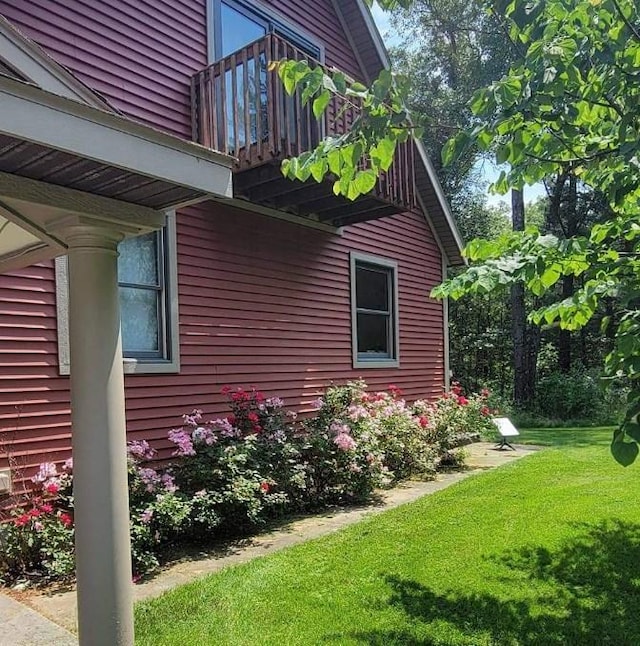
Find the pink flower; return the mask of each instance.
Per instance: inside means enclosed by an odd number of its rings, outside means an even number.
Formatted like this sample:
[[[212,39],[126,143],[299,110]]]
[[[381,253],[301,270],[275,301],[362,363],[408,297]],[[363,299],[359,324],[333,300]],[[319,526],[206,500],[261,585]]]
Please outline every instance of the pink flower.
[[[199,426],[193,431],[192,435],[192,439],[194,443],[207,444],[205,445],[210,446],[215,443],[217,439],[213,430],[207,427]]]
[[[466,405],[470,402],[469,401],[466,397],[462,396],[459,396],[457,400],[458,404],[462,406]]]
[[[44,525],[40,521],[36,521],[33,526],[35,531],[38,532],[42,531],[44,529]]]
[[[58,483],[51,481],[44,487],[44,491],[52,495],[56,495],[59,491],[60,488]]]
[[[482,407],[481,411],[480,411],[483,416],[490,416],[491,414],[491,413],[490,409],[486,406]]]
[[[140,521],[144,524],[149,524],[151,521],[154,513],[153,509],[147,509],[141,514],[140,519]]]
[[[23,514],[16,518],[13,522],[16,527],[20,527],[25,525],[30,522],[30,515],[28,514]]]
[[[419,421],[420,426],[424,428],[428,426],[428,418],[425,416],[420,416],[418,421]]]
[[[348,434],[344,432],[340,432],[333,440],[333,441],[339,449],[346,452],[352,450],[356,448],[356,443],[354,439]]]
[[[49,462],[47,463],[42,463],[39,467],[38,472],[31,478],[32,482],[37,483],[41,483],[57,475],[57,466],[53,463]]]
[[[172,493],[177,491],[178,487],[176,486],[175,481],[172,475],[168,473],[163,473],[160,479],[162,485],[167,492]]]
[[[53,511],[53,507],[50,503],[46,503],[40,506],[40,511],[45,514],[52,513]]]
[[[72,526],[73,522],[72,517],[67,513],[64,512],[59,515],[59,518],[63,525],[68,528],[68,527]]]
[[[269,492],[270,488],[270,487],[269,483],[265,482],[262,482],[260,485],[260,490],[265,494]]]
[[[394,384],[390,384],[387,389],[391,394],[394,398],[398,398],[402,396],[403,392],[402,391],[399,387]]]
[[[369,417],[369,413],[365,407],[361,405],[352,405],[348,407],[347,413],[350,419],[355,422],[365,419]]]
[[[194,409],[191,414],[187,414],[183,415],[183,421],[185,426],[191,426],[196,427],[201,422],[202,418],[202,411],[198,409]]]
[[[349,434],[350,428],[348,425],[336,420],[330,425],[329,430],[332,433],[336,435],[343,434]]]
[[[73,459],[74,458],[70,457],[63,463],[63,467],[62,467],[64,471],[72,471],[73,469]]]
[[[175,456],[182,456],[180,457],[192,456],[196,454],[193,445],[191,437],[187,432],[181,429],[176,429],[169,431],[168,436],[170,441],[174,443],[177,447],[173,454]]]
[[[129,455],[140,460],[150,460],[155,456],[155,451],[145,439],[141,441],[133,441],[128,444],[127,449]]]

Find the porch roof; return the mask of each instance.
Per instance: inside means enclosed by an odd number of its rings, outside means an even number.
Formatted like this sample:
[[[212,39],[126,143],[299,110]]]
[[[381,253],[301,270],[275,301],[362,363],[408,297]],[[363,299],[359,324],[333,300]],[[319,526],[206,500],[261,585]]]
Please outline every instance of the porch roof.
[[[62,209],[104,217],[105,213],[111,213],[111,221],[144,226],[146,213],[150,229],[155,226],[155,213],[216,197],[231,197],[231,158],[193,143],[185,141],[117,114],[44,89],[16,75],[3,74],[4,69],[0,67],[0,104],[3,110],[0,125],[0,271],[30,264],[66,252],[65,241],[50,234],[49,225]]]

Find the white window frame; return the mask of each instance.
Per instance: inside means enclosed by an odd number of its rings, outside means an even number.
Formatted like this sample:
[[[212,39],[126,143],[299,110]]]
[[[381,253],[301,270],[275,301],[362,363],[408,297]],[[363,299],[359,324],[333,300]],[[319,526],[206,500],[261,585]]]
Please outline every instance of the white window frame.
[[[352,360],[353,368],[395,368],[400,367],[400,339],[399,332],[400,324],[399,319],[398,262],[389,259],[351,251],[350,256],[351,323],[352,339]],[[356,288],[356,269],[358,265],[368,265],[381,268],[390,274],[390,296],[392,301],[390,307],[392,330],[390,334],[390,338],[392,345],[390,358],[382,358],[378,357],[367,359],[358,353],[357,307]]]
[[[180,373],[178,286],[176,223],[175,210],[166,214],[166,223],[164,231],[164,259],[165,283],[164,287],[166,308],[164,324],[166,328],[165,356],[161,358],[156,357],[144,358],[123,357],[123,366],[125,374],[165,374]],[[68,308],[69,300],[68,265],[66,256],[56,258],[55,264],[58,353],[59,374],[70,375],[69,344],[69,327]]]

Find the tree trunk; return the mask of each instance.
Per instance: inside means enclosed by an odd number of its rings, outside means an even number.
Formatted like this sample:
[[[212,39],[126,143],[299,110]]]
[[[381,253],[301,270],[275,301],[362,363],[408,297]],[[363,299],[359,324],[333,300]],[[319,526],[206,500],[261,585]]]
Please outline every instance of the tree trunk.
[[[570,372],[572,364],[572,353],[571,346],[572,336],[570,331],[561,329],[558,338],[558,366],[561,372],[565,374]],[[564,276],[562,283],[562,295],[563,299],[571,297],[574,292],[574,276]]]
[[[566,238],[571,238],[577,234],[579,226],[579,220],[577,196],[577,178],[572,174],[568,176],[569,182],[569,192],[567,202],[565,233]],[[559,368],[562,373],[566,373],[570,372],[572,364],[572,353],[571,349],[572,335],[569,330],[560,330],[558,341],[558,358]],[[564,300],[574,295],[575,288],[574,281],[574,276],[564,276],[562,283],[562,296]]]
[[[514,370],[514,402],[520,406],[527,403],[527,376],[526,372],[528,362],[526,357],[525,342],[526,318],[524,284],[512,285],[511,292],[512,326]],[[519,190],[513,189],[511,194],[512,200],[512,223],[514,231],[523,231],[525,227],[525,218],[523,192]]]

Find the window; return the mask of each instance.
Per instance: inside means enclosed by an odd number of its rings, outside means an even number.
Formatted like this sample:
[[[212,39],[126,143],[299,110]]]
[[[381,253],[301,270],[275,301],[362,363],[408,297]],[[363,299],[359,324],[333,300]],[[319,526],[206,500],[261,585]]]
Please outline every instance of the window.
[[[398,367],[398,348],[397,263],[388,260],[356,253],[351,253],[352,334],[353,360],[354,367]]]
[[[211,4],[209,27],[210,57],[211,61],[218,60],[241,49],[247,45],[269,33],[275,33],[282,36],[297,47],[308,53],[312,57],[322,61],[322,51],[320,46],[313,42],[311,38],[302,35],[299,30],[285,19],[277,16],[271,8],[263,7],[258,3],[233,0],[210,0]]]
[[[123,354],[125,373],[170,373],[179,372],[177,273],[175,229],[175,213],[167,215],[167,223],[162,230],[127,239],[119,244],[118,273]],[[56,259],[56,286],[57,298],[59,366],[61,374],[69,374],[68,307],[68,271],[66,257]]]
[[[167,292],[165,285],[164,231],[156,231],[147,234],[123,240],[119,245],[118,272],[123,354],[128,357],[144,359],[165,357],[167,348],[166,303]]]
[[[263,142],[268,140],[270,124],[268,82],[267,57],[262,53],[257,62],[251,55],[246,63],[234,58],[233,69],[229,68],[215,83],[217,118],[220,123],[226,121],[226,127],[219,129],[217,146],[235,154],[241,149],[258,143],[259,132]],[[269,34],[278,34],[314,59],[322,60],[322,48],[282,17],[276,15],[270,7],[262,6],[257,2],[233,0],[209,0],[208,30],[209,34],[209,58],[211,63],[227,57]],[[294,116],[287,125],[292,142],[301,134],[303,149],[314,148],[319,138],[317,131],[318,125],[315,119],[306,127],[297,127],[303,111],[299,98],[287,97],[286,114]],[[308,132],[313,133],[310,141]],[[248,120],[242,116],[248,113]]]

